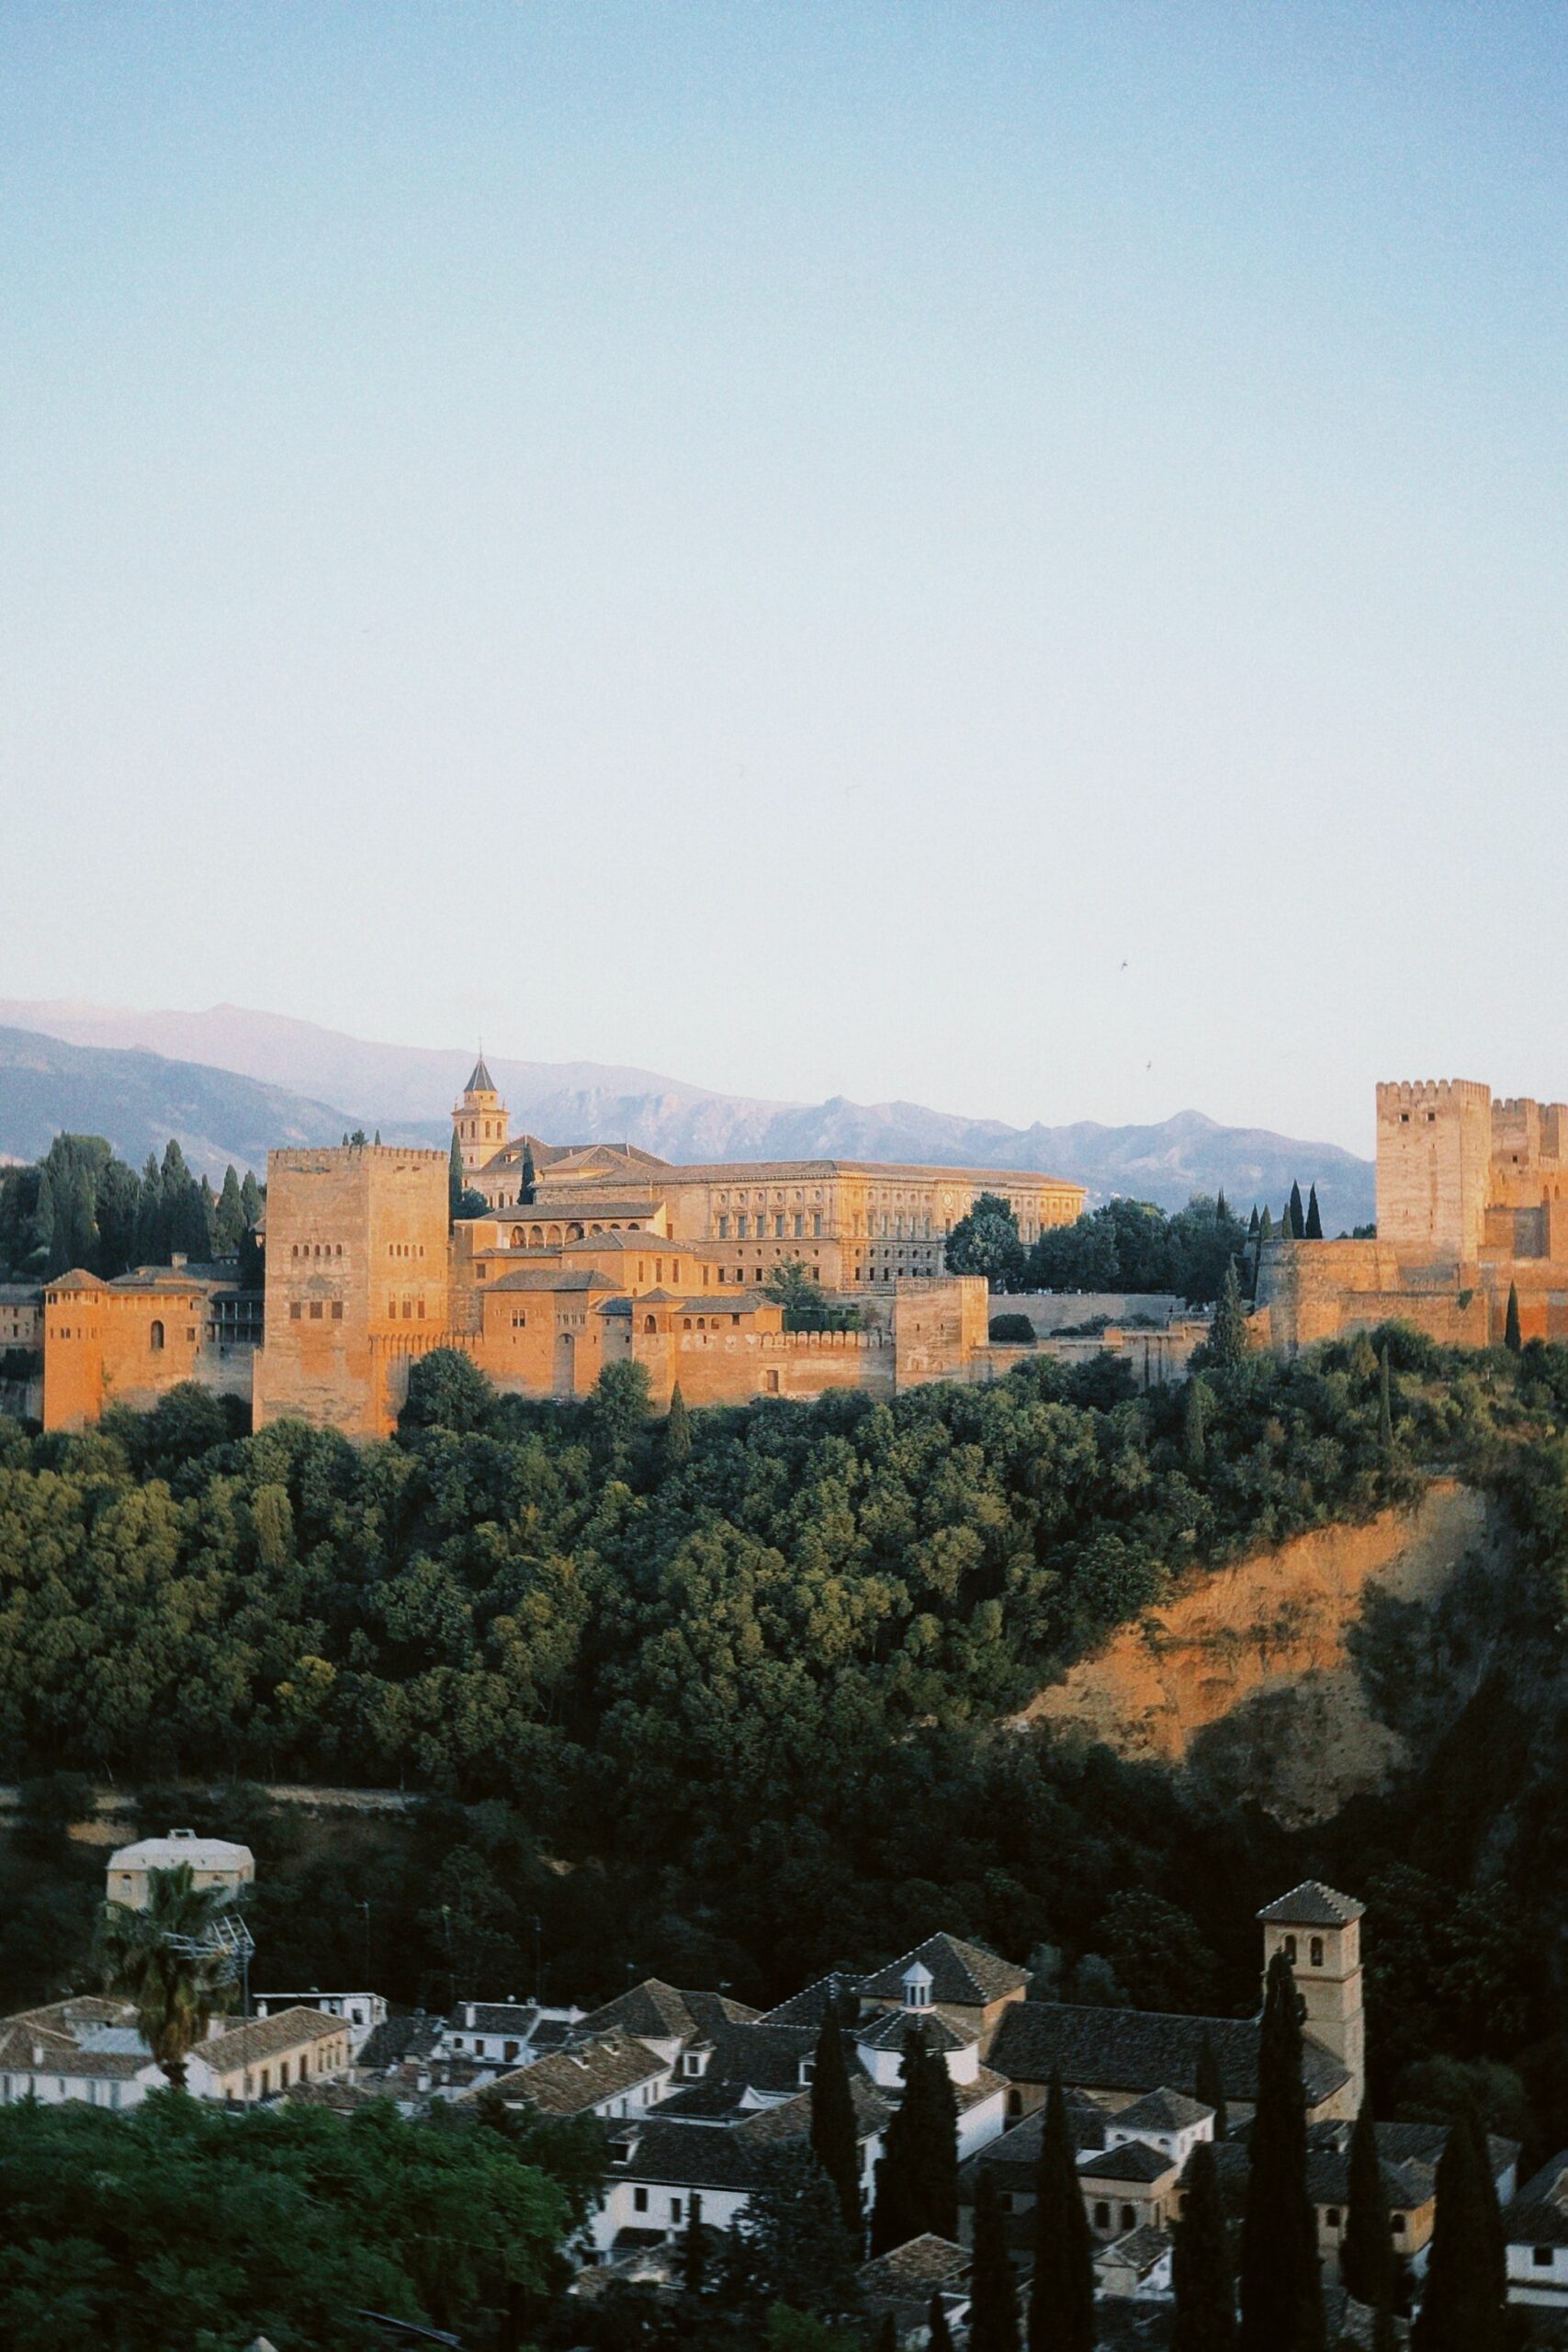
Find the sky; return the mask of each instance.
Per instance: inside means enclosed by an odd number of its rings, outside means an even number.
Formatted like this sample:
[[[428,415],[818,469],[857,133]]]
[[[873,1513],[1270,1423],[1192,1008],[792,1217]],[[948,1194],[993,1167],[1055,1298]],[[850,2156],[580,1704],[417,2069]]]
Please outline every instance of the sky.
[[[231,1001],[399,1042],[637,1064],[749,1096],[898,1098],[1008,1121],[1156,1120],[1185,1107],[1369,1149],[1376,1079],[1457,1074],[1552,1099],[1566,1094],[1568,13],[1548,5],[1006,3],[544,5],[524,0],[5,6],[0,45],[0,995],[187,1008]]]

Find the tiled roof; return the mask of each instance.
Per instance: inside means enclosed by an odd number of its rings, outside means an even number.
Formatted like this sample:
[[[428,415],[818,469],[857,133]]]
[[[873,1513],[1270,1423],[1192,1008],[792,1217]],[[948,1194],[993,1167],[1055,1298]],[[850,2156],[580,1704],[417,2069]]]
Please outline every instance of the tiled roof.
[[[659,2040],[678,2039],[685,2042],[704,2032],[716,2036],[728,2026],[757,2022],[758,2011],[726,1996],[702,1990],[683,1991],[651,1977],[629,1988],[581,2020],[574,2031],[584,2039],[612,2029]]]
[[[1560,2247],[1568,2246],[1568,2211],[1551,2200],[1520,2198],[1505,2208],[1502,2219],[1506,2242],[1510,2245],[1540,2245]]]
[[[373,2029],[360,2049],[355,2064],[362,2072],[394,2066],[408,2057],[428,2057],[435,2051],[442,2034],[442,2021],[436,2018],[412,2016],[391,2018]]]
[[[134,2021],[134,2006],[126,1999],[104,1996],[70,1996],[57,2002],[15,2014],[6,2023],[41,2027],[74,2040],[82,2033],[102,2026],[121,2025]]]
[[[703,2188],[749,2188],[759,2179],[762,2151],[741,2127],[728,2129],[705,2123],[649,2118],[638,2120],[630,2133],[632,2143],[630,2155],[611,2166],[611,2177]]]
[[[566,2115],[581,2113],[667,2071],[666,2062],[645,2043],[626,2033],[614,2030],[537,2058],[532,2064],[497,2078],[496,2088],[513,2101],[524,2100],[547,2113]]]
[[[1518,2194],[1518,2202],[1541,2201],[1556,2201],[1568,2181],[1568,2149],[1558,2152],[1521,2186]]]
[[[1140,2278],[1146,2277],[1171,2250],[1172,2239],[1168,2233],[1145,2223],[1110,2245],[1098,2247],[1093,2257],[1095,2265],[1109,2268],[1130,2268]]]
[[[1214,2111],[1203,2103],[1161,2086],[1110,2117],[1112,2126],[1135,2131],[1179,2132],[1201,2122]]]
[[[990,2064],[1010,2079],[1045,2085],[1058,2072],[1065,2085],[1141,2093],[1164,2086],[1192,2094],[1205,2035],[1213,2051],[1226,2098],[1256,2101],[1260,2030],[1257,2020],[1241,2020],[1026,2001],[1010,2005],[1003,2013],[990,2053]],[[1330,2053],[1308,2036],[1303,2042],[1303,2079],[1310,2107],[1319,2105],[1349,2080],[1347,2069]]]
[[[961,2115],[987,2099],[1005,2094],[1008,2086],[1006,2078],[981,2064],[972,2082],[954,2082],[953,2089],[956,2107]]]
[[[260,2063],[314,2041],[347,2033],[344,2021],[319,2010],[301,2006],[231,2027],[229,2030],[213,2034],[197,2045],[192,2054],[200,2057],[214,2072],[226,2073]]]
[[[995,2165],[1012,2177],[1006,2185],[1016,2190],[1031,2183],[1038,2163],[1047,2114],[1043,2106],[968,2158],[960,2172],[961,2193],[966,2201],[973,2199],[980,2169]],[[1076,2151],[1098,2151],[1105,2146],[1107,2115],[1103,2108],[1082,2094],[1069,2089],[1064,2094],[1069,2132]]]
[[[0,2067],[9,2071],[34,2071],[75,2078],[133,2079],[154,2064],[145,2045],[133,2049],[85,2047],[72,2036],[15,2018],[0,2025]]]
[[[1176,2169],[1176,2159],[1141,2141],[1133,2141],[1102,2150],[1079,2166],[1079,2178],[1152,2184],[1167,2177]]]
[[[869,1999],[901,1999],[905,1973],[917,1962],[922,1964],[931,1976],[931,1998],[935,2002],[964,2006],[983,2006],[1026,1988],[1028,1973],[984,1949],[939,1932],[887,1966],[864,1978],[860,1990]]]
[[[906,2036],[914,2032],[928,2050],[947,2051],[972,2045],[979,2037],[974,2029],[946,2019],[932,2012],[899,2008],[884,2011],[879,2017],[868,2018],[853,2030],[856,2043],[877,2050],[903,2049]]]
[[[1256,1916],[1260,1922],[1289,1926],[1342,1928],[1364,1917],[1364,1905],[1316,1881],[1307,1881],[1261,1909]]]
[[[934,2233],[925,2233],[861,2266],[858,2275],[863,2293],[872,2298],[906,2297],[916,2291],[931,2292],[941,2286],[954,2283],[968,2274],[971,2257],[966,2248]]]
[[[818,2025],[829,2005],[840,2005],[848,1995],[858,1996],[862,1980],[858,1974],[835,1969],[816,1979],[784,2001],[765,2012],[760,2021],[771,2025]]]
[[[528,2037],[538,2020],[538,2009],[535,2004],[461,2004],[446,2019],[446,2028],[453,2032],[475,2032]],[[472,2022],[468,2018],[470,2007],[472,2010]]]
[[[482,1286],[488,1292],[579,1293],[614,1289],[613,1280],[596,1268],[564,1268],[553,1263],[518,1267]]]

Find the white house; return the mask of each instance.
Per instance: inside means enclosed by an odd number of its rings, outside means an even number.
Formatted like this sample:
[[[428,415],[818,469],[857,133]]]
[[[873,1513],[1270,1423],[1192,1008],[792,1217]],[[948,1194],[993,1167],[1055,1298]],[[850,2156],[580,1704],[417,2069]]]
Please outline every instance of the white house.
[[[608,2122],[643,2113],[669,2090],[672,2062],[634,2036],[612,2030],[568,2049],[552,2052],[513,2072],[498,2076],[491,2087],[508,2105],[532,2105],[542,2112],[561,2116],[593,2115]]]
[[[1198,2143],[1213,2139],[1214,2110],[1210,2106],[1162,2086],[1107,2117],[1104,2139],[1109,2149],[1134,2139],[1174,2159],[1182,2169]]]
[[[151,1872],[187,1865],[197,1889],[220,1885],[236,1894],[254,1881],[254,1862],[251,1849],[243,1844],[200,1836],[189,1828],[175,1828],[164,1838],[148,1838],[113,1851],[107,1865],[106,1899],[134,1908],[145,1908],[149,1896]]]
[[[253,1998],[256,2017],[265,2018],[296,2007],[313,2007],[347,2024],[351,2054],[356,2058],[372,2031],[388,2021],[388,2005],[384,1996],[372,1993],[322,1993],[313,1987],[305,1992],[256,1994]]]
[[[1503,2216],[1506,2246],[1507,2297],[1511,2302],[1568,2310],[1568,2150],[1558,2154],[1524,2185],[1517,2198],[1506,2207]]]
[[[510,2001],[503,2003],[464,2002],[442,2024],[441,2050],[446,2053],[488,2061],[509,2066],[525,2065],[549,2050],[560,2048],[586,2015],[576,2006],[556,2007]]]
[[[84,1996],[17,2015],[0,2023],[0,2106],[30,2098],[47,2105],[73,2100],[118,2110],[130,2109],[166,2079],[137,2029],[130,2003]]]

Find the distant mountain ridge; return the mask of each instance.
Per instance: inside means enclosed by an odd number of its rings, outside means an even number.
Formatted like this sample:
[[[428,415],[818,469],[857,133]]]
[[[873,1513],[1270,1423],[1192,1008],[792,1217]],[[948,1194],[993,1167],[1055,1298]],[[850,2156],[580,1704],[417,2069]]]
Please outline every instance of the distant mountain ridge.
[[[551,1141],[626,1140],[674,1161],[834,1157],[1044,1170],[1086,1183],[1095,1202],[1122,1193],[1178,1208],[1194,1193],[1224,1191],[1240,1211],[1267,1201],[1278,1211],[1292,1181],[1317,1183],[1325,1227],[1331,1234],[1373,1216],[1373,1166],[1340,1147],[1222,1125],[1190,1110],[1152,1125],[1110,1126],[1092,1122],[1022,1127],[967,1118],[902,1102],[862,1105],[839,1096],[815,1105],[726,1095],[632,1067],[511,1060],[487,1056],[514,1123]],[[452,1102],[472,1066],[472,1046],[446,1051],[360,1041],[313,1024],[224,1005],[201,1012],[131,1012],[78,1003],[0,1001],[0,1019],[31,1034],[33,1053],[51,1039],[102,1057],[96,1081],[128,1117],[152,1118],[157,1088],[146,1069],[117,1081],[115,1061],[161,1062],[171,1102],[186,1117],[167,1125],[197,1166],[264,1165],[266,1143],[334,1141],[345,1126],[380,1126],[387,1139],[445,1146]],[[0,1152],[33,1152],[48,1143],[12,1140],[21,1127],[12,1069],[0,1052]],[[26,1134],[31,1139],[47,1112],[38,1084],[27,1093]],[[108,1108],[96,1120],[74,1112],[53,1122],[110,1132]],[[214,1080],[252,1089],[221,1112]],[[75,1071],[71,1101],[92,1099],[85,1072]]]

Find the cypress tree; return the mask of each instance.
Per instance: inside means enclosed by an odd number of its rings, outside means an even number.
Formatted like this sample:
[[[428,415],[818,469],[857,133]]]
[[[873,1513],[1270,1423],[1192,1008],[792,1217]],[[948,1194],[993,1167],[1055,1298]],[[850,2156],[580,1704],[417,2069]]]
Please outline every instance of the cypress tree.
[[[707,2267],[705,2227],[698,2216],[696,2198],[691,2198],[688,2204],[688,2216],[682,2241],[680,2263],[681,2283],[685,2292],[694,2295],[702,2290]]]
[[[665,1432],[665,1448],[667,1460],[673,1464],[682,1464],[689,1459],[692,1449],[691,1418],[679,1382],[675,1382],[672,1389]]]
[[[1205,2027],[1201,2040],[1194,2082],[1194,2097],[1213,2110],[1213,2138],[1217,2143],[1228,2138],[1228,2114],[1223,2073],[1211,2034]]]
[[[1521,1351],[1522,1340],[1518,1296],[1517,1283],[1511,1283],[1507,1300],[1504,1344],[1508,1350],[1516,1353]]]
[[[939,2225],[928,2218],[927,2187],[934,2116],[928,2059],[921,2034],[912,2025],[905,2033],[902,2074],[903,2094],[887,2129],[875,2170],[875,2193],[871,2225],[871,2254],[877,2256]]]
[[[898,2352],[898,2338],[896,2320],[892,2310],[885,2312],[879,2327],[876,2341],[876,2352]]]
[[[1299,2001],[1291,1966],[1280,1950],[1269,1962],[1260,2036],[1258,2103],[1249,2141],[1250,2164],[1241,2246],[1241,2298],[1240,2352],[1324,2352],[1325,2335],[1315,2214],[1306,2186],[1305,2103],[1302,2079],[1302,2033]]]
[[[1223,1225],[1229,1219],[1231,1214],[1223,1185],[1218,1190],[1215,1204],[1215,1224]]]
[[[1267,1242],[1274,1238],[1274,1229],[1270,1209],[1266,1204],[1261,1212],[1258,1228],[1260,1241]]]
[[[933,2291],[930,2304],[928,2343],[930,2352],[953,2352],[953,2341],[940,2291]]]
[[[1092,2244],[1059,2075],[1054,2075],[1049,2087],[1036,2180],[1034,2269],[1031,2285],[1028,2326],[1028,2352],[1091,2352],[1095,2335]]]
[[[1437,2169],[1435,2219],[1424,2292],[1411,2336],[1412,2352],[1505,2352],[1506,2330],[1502,2229],[1484,2137],[1473,2113],[1467,2113],[1451,2126]]]
[[[1205,1465],[1205,1427],[1207,1394],[1200,1378],[1194,1375],[1190,1377],[1186,1385],[1183,1412],[1183,1450],[1187,1468],[1201,1473]]]
[[[162,1183],[155,1156],[150,1152],[142,1172],[136,1220],[134,1248],[136,1264],[163,1263],[165,1256]]]
[[[519,1199],[520,1205],[533,1205],[536,1191],[536,1171],[531,1142],[525,1138],[522,1163]]]
[[[953,2082],[941,2052],[927,2052],[927,2122],[924,2144],[924,2214],[920,2228],[954,2241],[958,2233],[958,2111]]]
[[[1392,1451],[1393,1440],[1392,1415],[1391,1378],[1387,1345],[1380,1351],[1379,1367],[1379,1442],[1382,1452],[1385,1454]]]
[[[1375,2311],[1387,2301],[1392,2304],[1395,2285],[1395,2263],[1391,2236],[1391,2218],[1384,2188],[1370,2101],[1364,2098],[1353,2131],[1349,2148],[1346,2225],[1340,2251],[1341,2283],[1357,2301]]]
[[[1287,1212],[1287,1221],[1290,1238],[1300,1240],[1305,1237],[1305,1221],[1303,1203],[1298,1182],[1292,1181]]]
[[[818,2161],[834,2185],[845,2226],[852,2233],[858,2253],[863,2228],[861,2202],[859,2148],[854,2108],[840,2024],[832,2004],[823,2017],[816,2046],[810,2090],[810,2144]]]
[[[1261,1230],[1259,1213],[1255,1203],[1251,1211],[1248,1227],[1248,1241],[1256,1243],[1259,1238]]]
[[[1232,2352],[1236,2341],[1235,2285],[1228,2233],[1221,2198],[1218,2172],[1212,2144],[1201,2141],[1194,2148],[1183,2178],[1184,2199],[1181,2215],[1175,2227],[1172,2265],[1175,2319],[1169,2352]]]
[[[264,1204],[262,1192],[253,1172],[248,1170],[240,1188],[240,1197],[243,1224],[246,1228],[254,1228],[261,1221]]]
[[[1211,1324],[1207,1346],[1209,1361],[1218,1369],[1227,1370],[1244,1362],[1248,1352],[1247,1326],[1234,1260],[1228,1260]]]
[[[57,1261],[59,1238],[57,1229],[60,1221],[56,1209],[51,1170],[46,1161],[42,1168],[32,1221],[32,1239],[34,1251],[42,1253],[45,1280],[50,1279],[67,1269]]]
[[[237,1254],[245,1222],[237,1171],[231,1162],[226,1169],[214,1218],[214,1245],[220,1256],[228,1257]]]
[[[1016,2275],[1007,2243],[1006,2223],[993,2166],[982,2165],[977,2177],[972,2245],[969,2352],[1021,2352],[1021,2332]]]
[[[455,1127],[449,1152],[448,1184],[448,1205],[449,1222],[453,1223],[457,1221],[465,1188],[465,1179],[460,1141]]]
[[[1314,1182],[1310,1186],[1305,1222],[1304,1238],[1310,1240],[1322,1240],[1324,1237],[1320,1209]]]
[[[1399,2352],[1399,2338],[1393,2301],[1388,2299],[1377,2307],[1374,2316],[1371,2352]]]

